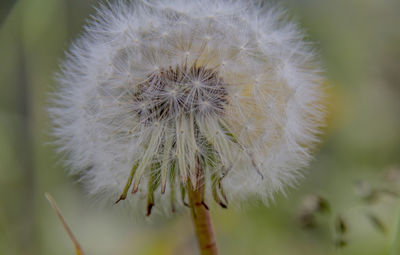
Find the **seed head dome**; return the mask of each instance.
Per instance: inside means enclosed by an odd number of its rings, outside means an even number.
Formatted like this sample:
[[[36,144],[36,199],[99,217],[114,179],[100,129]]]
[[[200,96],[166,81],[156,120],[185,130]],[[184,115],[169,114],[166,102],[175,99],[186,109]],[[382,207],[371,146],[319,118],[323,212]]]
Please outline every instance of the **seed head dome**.
[[[322,80],[312,52],[295,23],[287,20],[280,9],[270,5],[255,4],[244,0],[213,0],[117,1],[106,5],[101,5],[81,36],[70,49],[58,78],[59,86],[50,114],[55,125],[54,133],[60,146],[60,151],[65,152],[72,174],[80,174],[89,192],[108,199],[126,199],[147,203],[148,208],[160,204],[160,208],[173,208],[184,201],[187,183],[205,185],[205,199],[212,198],[224,207],[230,201],[238,201],[252,195],[257,195],[268,200],[276,192],[293,183],[299,175],[299,170],[307,164],[324,116],[321,104]],[[128,196],[128,189],[135,194]]]

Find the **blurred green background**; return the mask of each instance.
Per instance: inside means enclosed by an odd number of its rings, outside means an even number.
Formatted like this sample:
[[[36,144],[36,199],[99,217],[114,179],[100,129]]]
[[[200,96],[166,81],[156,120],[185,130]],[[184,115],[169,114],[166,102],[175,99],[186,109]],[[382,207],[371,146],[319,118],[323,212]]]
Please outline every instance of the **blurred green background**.
[[[394,242],[400,213],[400,200],[392,193],[397,187],[400,154],[400,0],[286,0],[281,1],[291,15],[296,17],[318,49],[328,77],[330,100],[330,117],[320,150],[296,189],[290,189],[286,196],[280,195],[268,208],[256,201],[239,208],[221,209],[212,205],[212,212],[221,254],[312,255],[328,254],[371,255],[395,253],[393,249],[400,241]],[[86,18],[94,13],[95,0],[0,0],[0,255],[29,254],[53,255],[74,254],[73,246],[44,196],[45,191],[50,192],[55,198],[70,226],[87,254],[105,255],[150,254],[198,254],[188,211],[166,219],[144,220],[135,218],[117,207],[100,208],[86,196],[73,177],[68,176],[55,152],[48,134],[50,125],[46,112],[47,96],[54,88],[53,73],[58,70],[58,64],[68,46],[81,31]],[[304,210],[303,199],[311,193],[321,195],[330,203],[330,212],[317,215],[314,228],[305,230],[298,218]],[[341,237],[348,244],[341,249],[333,243],[341,236],[333,225],[338,214],[344,220],[346,229]]]

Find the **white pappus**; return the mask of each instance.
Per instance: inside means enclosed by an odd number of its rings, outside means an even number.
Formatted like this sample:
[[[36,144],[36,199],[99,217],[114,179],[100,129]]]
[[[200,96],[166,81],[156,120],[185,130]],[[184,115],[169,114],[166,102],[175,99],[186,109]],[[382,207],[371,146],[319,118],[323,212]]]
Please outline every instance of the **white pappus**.
[[[49,111],[54,125],[53,132],[60,150],[65,153],[71,172],[82,176],[82,180],[90,193],[108,199],[143,201],[149,215],[154,204],[159,208],[173,209],[184,201],[187,184],[196,185],[200,178],[205,190],[205,200],[214,200],[225,208],[229,201],[239,201],[254,194],[267,201],[277,192],[294,183],[299,176],[299,170],[308,163],[324,118],[322,78],[312,50],[296,24],[286,19],[281,9],[269,4],[252,3],[244,0],[208,0],[124,1],[119,0],[100,6],[80,37],[70,49],[57,78],[59,84]]]

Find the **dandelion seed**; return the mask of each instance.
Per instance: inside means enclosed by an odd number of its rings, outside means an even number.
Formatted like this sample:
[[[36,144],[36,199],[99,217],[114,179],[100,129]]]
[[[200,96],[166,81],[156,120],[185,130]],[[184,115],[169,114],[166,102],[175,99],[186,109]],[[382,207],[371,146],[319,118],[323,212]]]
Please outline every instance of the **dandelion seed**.
[[[54,105],[49,110],[55,126],[54,133],[61,151],[67,153],[67,159],[72,173],[82,175],[89,192],[117,202],[126,199],[143,202],[148,215],[156,208],[168,208],[175,211],[178,205],[184,203],[188,190],[200,185],[204,191],[202,204],[207,208],[205,201],[212,199],[225,208],[228,202],[243,200],[255,194],[267,200],[277,192],[294,183],[299,176],[299,170],[308,164],[324,117],[321,101],[323,94],[321,77],[311,49],[301,40],[302,34],[293,22],[285,21],[283,11],[270,5],[253,4],[246,1],[213,1],[209,0],[191,1],[176,0],[158,1],[117,1],[100,7],[96,16],[86,27],[86,31],[71,48],[58,76],[59,88],[54,100]],[[197,171],[199,163],[202,170]]]

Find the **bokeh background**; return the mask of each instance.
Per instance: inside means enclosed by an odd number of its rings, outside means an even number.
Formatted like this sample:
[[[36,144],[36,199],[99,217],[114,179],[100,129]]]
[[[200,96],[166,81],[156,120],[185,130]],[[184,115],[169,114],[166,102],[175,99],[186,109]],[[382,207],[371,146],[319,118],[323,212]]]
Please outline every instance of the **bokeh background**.
[[[211,208],[221,254],[311,255],[332,254],[366,255],[389,254],[400,254],[396,249],[400,242],[400,236],[396,239],[400,214],[400,201],[397,195],[399,178],[400,150],[400,0],[281,0],[290,15],[295,17],[306,31],[318,50],[326,71],[330,96],[328,125],[319,151],[297,188],[288,190],[286,196],[280,195],[268,208],[255,200],[240,208],[221,209],[216,206]],[[87,197],[74,177],[68,176],[54,151],[49,134],[50,124],[46,114],[48,95],[54,88],[53,73],[58,70],[58,64],[68,46],[81,31],[86,18],[94,12],[95,0],[0,0],[0,254],[11,255],[21,254],[60,255],[74,254],[73,246],[44,196],[45,191],[50,192],[55,198],[70,226],[87,254],[99,255],[166,254],[198,254],[188,211],[165,219],[144,220],[131,216],[119,207],[99,207]],[[329,209],[318,213],[318,206],[310,193],[323,198],[323,205],[329,204]],[[342,227],[335,227],[338,218]]]

